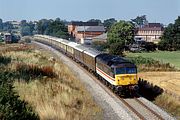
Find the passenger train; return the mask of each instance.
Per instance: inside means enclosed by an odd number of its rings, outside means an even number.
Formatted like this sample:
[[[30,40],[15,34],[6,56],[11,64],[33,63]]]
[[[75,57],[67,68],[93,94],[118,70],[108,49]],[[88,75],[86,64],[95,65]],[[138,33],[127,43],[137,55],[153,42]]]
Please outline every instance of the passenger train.
[[[137,69],[136,65],[123,58],[118,56],[112,55],[106,53],[102,53],[91,48],[86,47],[71,41],[66,40],[59,38],[54,37],[45,35],[34,35],[34,40],[51,46],[59,50],[77,62],[78,62],[88,69],[90,71],[93,73],[108,86],[116,92],[116,93],[124,95],[124,94],[128,94],[131,92],[136,92],[138,89],[138,84]]]

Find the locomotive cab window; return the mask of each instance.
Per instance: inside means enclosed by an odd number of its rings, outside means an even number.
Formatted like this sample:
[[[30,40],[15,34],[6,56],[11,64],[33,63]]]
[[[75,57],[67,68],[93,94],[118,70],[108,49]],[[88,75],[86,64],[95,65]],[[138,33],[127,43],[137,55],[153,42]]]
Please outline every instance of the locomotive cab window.
[[[115,78],[114,69],[115,68],[111,68],[110,75],[111,77]]]
[[[136,68],[116,68],[115,73],[118,74],[136,74],[137,72]]]

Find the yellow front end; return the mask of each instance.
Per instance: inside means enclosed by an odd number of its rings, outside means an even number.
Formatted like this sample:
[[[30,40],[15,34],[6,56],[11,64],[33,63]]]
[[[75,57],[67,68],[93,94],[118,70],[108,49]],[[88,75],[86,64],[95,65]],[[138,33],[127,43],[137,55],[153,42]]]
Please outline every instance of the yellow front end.
[[[123,86],[134,85],[138,84],[138,79],[137,74],[117,74],[119,75],[115,75],[115,85],[118,86]]]

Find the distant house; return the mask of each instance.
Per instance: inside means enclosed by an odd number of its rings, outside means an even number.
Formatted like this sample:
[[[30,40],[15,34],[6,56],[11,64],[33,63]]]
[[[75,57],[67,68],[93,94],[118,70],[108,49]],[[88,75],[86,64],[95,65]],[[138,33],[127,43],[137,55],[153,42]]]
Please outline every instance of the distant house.
[[[10,21],[10,22],[13,26],[13,27],[17,29],[21,27],[20,26],[21,23],[17,21]]]
[[[148,23],[148,25],[146,25],[140,28],[137,28],[135,37],[141,38],[146,41],[149,42],[157,42],[159,41],[161,36],[162,36],[164,29],[164,27],[159,23]]]
[[[12,35],[9,33],[5,33],[4,35],[4,39],[5,43],[11,43],[12,41]]]
[[[74,35],[77,41],[79,40],[88,39],[92,39],[92,38],[100,35],[104,33],[105,31],[105,30],[104,26],[78,26],[75,28]]]
[[[71,22],[70,24],[69,22],[68,29],[68,33],[71,35],[73,35],[73,33],[75,29],[76,26],[98,26],[98,22]]]
[[[83,44],[85,41],[86,40],[91,41],[93,37],[94,37],[98,36],[104,33],[105,31],[105,30],[104,26],[100,26],[99,27],[98,22],[73,22],[69,24],[68,27],[68,31],[70,35],[76,39],[76,41],[78,41]]]

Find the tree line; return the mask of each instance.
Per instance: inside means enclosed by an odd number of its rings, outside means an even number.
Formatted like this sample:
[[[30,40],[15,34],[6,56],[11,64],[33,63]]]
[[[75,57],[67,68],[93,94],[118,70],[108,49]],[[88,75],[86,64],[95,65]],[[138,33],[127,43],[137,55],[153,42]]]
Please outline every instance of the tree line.
[[[133,43],[134,41],[135,32],[136,28],[143,27],[143,26],[148,24],[148,20],[146,19],[146,15],[141,15],[143,16],[138,16],[134,19],[132,19],[129,21],[124,21],[122,20],[118,21],[114,18],[110,18],[105,20],[102,22],[101,20],[97,19],[91,19],[86,22],[97,22],[100,24],[98,25],[102,25],[106,28],[108,35],[108,40],[107,44],[103,45],[105,48],[109,49],[109,52],[113,54],[121,54],[124,49],[129,45]],[[20,31],[22,36],[37,34],[43,34],[67,39],[70,37],[68,33],[67,26],[68,22],[67,21],[56,18],[55,20],[49,19],[42,19],[38,21],[34,22],[27,22],[26,20],[22,20],[20,26]],[[165,28],[164,32],[161,38],[161,40],[157,46],[159,50],[180,50],[180,16],[178,16],[178,17],[175,21],[175,23],[171,23],[166,27]],[[5,31],[13,29],[13,26],[8,22],[3,23],[1,18],[0,21],[0,31],[4,30]],[[150,46],[146,48],[151,48],[151,46]]]

